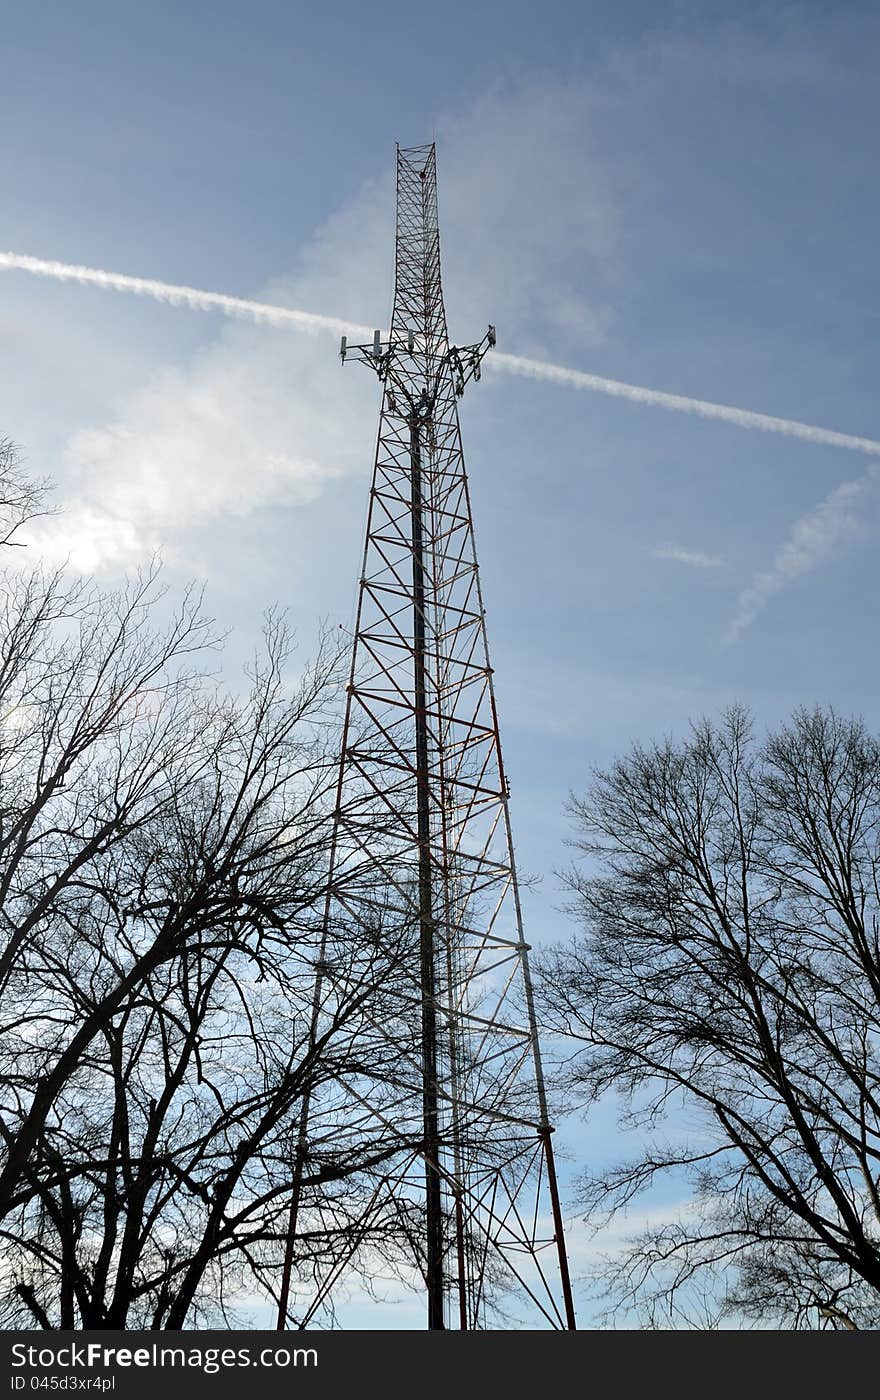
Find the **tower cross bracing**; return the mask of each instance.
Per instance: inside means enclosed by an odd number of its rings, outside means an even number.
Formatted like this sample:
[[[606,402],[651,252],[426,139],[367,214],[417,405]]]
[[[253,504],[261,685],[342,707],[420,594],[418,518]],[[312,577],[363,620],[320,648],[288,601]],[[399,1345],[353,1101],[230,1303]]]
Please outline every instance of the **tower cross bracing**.
[[[386,1032],[387,1076],[347,1083],[348,1107],[365,1126],[381,1121],[401,1143],[362,1209],[362,1232],[354,1240],[368,1238],[371,1216],[391,1210],[410,1223],[414,1269],[424,1282],[429,1329],[522,1325],[574,1328],[575,1322],[510,822],[509,804],[457,403],[496,338],[493,326],[480,343],[460,348],[449,341],[441,282],[435,147],[426,145],[397,150],[397,213],[394,303],[389,336],[356,347],[342,342],[342,358],[357,359],[378,373],[382,395],[339,769],[330,880],[312,1034],[317,1034],[337,940],[366,939],[397,949],[395,973],[375,1014]],[[280,1326],[286,1323],[290,1277],[290,1249],[283,1282]],[[300,1156],[308,1137],[308,1102],[300,1124]],[[295,1180],[290,1239],[297,1228],[298,1187]]]

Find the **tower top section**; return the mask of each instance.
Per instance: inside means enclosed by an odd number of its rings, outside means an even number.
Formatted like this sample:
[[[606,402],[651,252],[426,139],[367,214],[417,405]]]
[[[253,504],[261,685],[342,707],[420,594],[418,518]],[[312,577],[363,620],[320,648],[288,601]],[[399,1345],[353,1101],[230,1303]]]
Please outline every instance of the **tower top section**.
[[[391,329],[392,339],[412,331],[423,338],[427,353],[442,353],[448,343],[446,319],[441,284],[435,146],[397,147],[397,213],[395,259],[395,294]]]
[[[449,342],[441,281],[435,147],[433,143],[409,147],[397,146],[397,213],[395,255],[395,289],[390,336],[386,342],[378,329],[370,345],[349,345],[346,337],[341,337],[341,359],[356,358],[374,368],[382,380],[388,380],[392,412],[398,401],[412,405],[411,388],[417,383],[422,403],[432,410],[446,380],[457,396],[461,396],[469,378],[480,378],[480,364],[487,350],[497,343],[493,325],[479,344],[460,347]]]

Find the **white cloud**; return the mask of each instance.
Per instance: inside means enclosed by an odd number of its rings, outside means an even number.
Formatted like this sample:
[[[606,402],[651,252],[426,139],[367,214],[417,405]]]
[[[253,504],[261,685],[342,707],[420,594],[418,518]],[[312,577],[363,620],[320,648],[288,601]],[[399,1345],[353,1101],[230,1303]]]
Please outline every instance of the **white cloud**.
[[[465,341],[483,329],[477,318],[498,323],[500,351],[531,342],[535,349],[588,348],[602,344],[613,315],[606,299],[618,272],[616,258],[619,218],[603,160],[593,153],[597,103],[602,101],[595,81],[549,82],[533,79],[523,84],[498,84],[468,110],[442,123],[437,150],[441,234],[452,335]]]
[[[844,483],[827,496],[817,507],[797,520],[767,569],[757,573],[747,588],[740,593],[732,620],[723,637],[729,645],[737,640],[774,596],[798,582],[820,565],[839,557],[853,544],[863,529],[863,511],[866,495],[876,487],[877,473],[873,468],[862,476]]]
[[[724,560],[719,556],[683,548],[679,546],[670,544],[657,547],[652,552],[653,557],[663,560],[681,563],[689,566],[703,569],[720,567],[724,566]]]
[[[62,494],[67,509],[31,532],[37,546],[51,559],[69,557],[72,566],[83,571],[131,566],[159,549],[190,562],[188,530],[213,521],[218,528],[217,545],[228,554],[231,532],[224,527],[251,513],[306,504],[318,495],[326,482],[360,462],[358,416],[375,410],[377,386],[356,370],[343,378],[332,340],[237,324],[225,326],[215,343],[183,368],[162,368],[103,425],[77,430],[67,443]]]
[[[31,532],[42,553],[85,571],[132,566],[161,548],[166,558],[205,569],[205,552],[225,565],[234,546],[234,524],[247,516],[309,504],[334,476],[368,471],[378,398],[376,381],[357,366],[341,369],[333,336],[304,336],[266,325],[226,322],[212,344],[180,367],[161,367],[101,423],[79,429],[68,438],[60,494],[66,511]],[[601,333],[602,312],[587,295],[570,291],[563,257],[574,239],[575,266],[586,255],[598,269],[613,242],[613,218],[582,155],[588,103],[575,87],[557,96],[538,85],[489,95],[471,113],[455,118],[439,148],[439,177],[445,277],[462,312],[451,323],[452,336],[466,342],[504,306],[506,341],[533,316],[591,344]],[[299,258],[296,272],[256,290],[260,300],[340,314],[369,325],[387,325],[393,286],[393,149],[388,148],[382,179],[368,184],[324,226]],[[568,209],[565,219],[545,219],[547,203]],[[473,122],[480,126],[480,141],[473,142]],[[84,289],[83,297],[107,294]]]
[[[299,397],[285,403],[280,371],[288,358],[271,345],[249,355],[239,336],[231,336],[184,371],[165,370],[124,405],[119,417],[102,427],[80,430],[71,437],[66,451],[64,495],[70,503],[59,517],[42,523],[33,533],[44,554],[56,559],[68,556],[73,567],[86,572],[104,566],[125,568],[168,544],[172,554],[181,550],[186,527],[215,517],[238,517],[267,506],[286,506],[311,500],[325,481],[341,469],[334,448],[333,424],[320,421],[320,395],[310,408]]]
[[[124,569],[158,550],[159,540],[156,531],[148,527],[140,530],[131,520],[114,516],[105,509],[92,505],[74,505],[55,517],[31,526],[22,537],[39,552],[47,566],[54,567],[67,564],[74,571],[81,574],[91,574],[104,567]]]

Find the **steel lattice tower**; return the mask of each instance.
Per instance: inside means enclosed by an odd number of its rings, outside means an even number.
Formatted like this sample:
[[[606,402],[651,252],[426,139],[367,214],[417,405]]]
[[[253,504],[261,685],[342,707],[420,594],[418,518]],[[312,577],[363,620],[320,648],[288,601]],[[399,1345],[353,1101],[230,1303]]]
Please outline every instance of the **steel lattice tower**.
[[[337,923],[378,939],[412,930],[401,998],[410,1034],[388,1035],[395,1091],[377,1104],[353,1090],[353,1103],[365,1123],[373,1113],[400,1132],[401,1154],[373,1197],[392,1196],[423,1220],[417,1262],[426,1283],[429,1328],[487,1326],[490,1294],[527,1306],[526,1325],[575,1326],[554,1159],[511,835],[509,811],[457,402],[495,340],[493,326],[480,344],[458,349],[449,342],[441,284],[434,145],[397,150],[396,280],[390,338],[341,350],[376,370],[383,390],[339,771],[330,892],[315,1001],[317,1025]],[[286,1325],[292,1243],[282,1280],[280,1326]],[[294,1182],[290,1241],[296,1231],[299,1186]],[[300,1125],[302,1152],[308,1133],[308,1104]]]

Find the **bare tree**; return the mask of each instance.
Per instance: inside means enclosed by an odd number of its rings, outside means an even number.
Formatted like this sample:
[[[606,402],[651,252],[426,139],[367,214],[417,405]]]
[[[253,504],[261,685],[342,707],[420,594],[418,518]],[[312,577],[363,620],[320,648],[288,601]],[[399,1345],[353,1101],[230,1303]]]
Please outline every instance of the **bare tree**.
[[[283,618],[270,615],[245,695],[226,694],[205,667],[220,640],[194,589],[173,606],[152,569],[114,595],[38,568],[6,573],[0,603],[0,1324],[49,1328],[168,1328],[241,1322],[247,1301],[283,1304],[293,1326],[333,1318],[336,1292],[352,1279],[367,1290],[416,1285],[425,1266],[421,1198],[425,1128],[422,1109],[418,902],[405,861],[390,878],[373,851],[396,830],[379,802],[358,813],[359,846],[331,877],[337,794],[340,655],[327,641],[294,681],[295,658]],[[506,1089],[482,1071],[480,1109]],[[487,1289],[503,1281],[487,1267]]]
[[[572,804],[582,860],[569,876],[583,934],[545,959],[540,980],[544,1014],[569,1051],[560,1075],[575,1104],[587,1107],[612,1090],[623,1097],[626,1125],[640,1130],[645,1148],[634,1160],[582,1177],[579,1198],[590,1219],[608,1219],[666,1174],[690,1185],[690,1201],[674,1220],[644,1231],[602,1271],[611,1306],[657,1325],[727,1317],[790,1327],[880,1327],[880,885],[880,747],[861,722],[842,719],[831,710],[802,711],[759,747],[745,712],[733,708],[719,726],[703,721],[685,743],[640,747],[595,776],[589,794]]]
[[[45,506],[45,498],[51,483],[46,479],[35,479],[25,468],[18,450],[10,438],[0,438],[0,547],[13,545],[21,543],[14,538],[19,529],[31,519],[50,513]]]
[[[171,609],[152,570],[114,596],[39,570],[5,577],[0,624],[0,1232],[4,1240],[0,1316],[7,1324],[49,1327],[169,1327],[235,1319],[242,1296],[276,1296],[286,1238],[298,1123],[306,1095],[311,1105],[307,1151],[299,1169],[302,1206],[293,1267],[303,1300],[338,1265],[366,1271],[377,1254],[392,1268],[410,1258],[407,1220],[370,1209],[377,1180],[401,1148],[400,1133],[372,1118],[370,1131],[339,1108],[338,1083],[390,1080],[388,1028],[401,1016],[396,984],[412,931],[365,939],[363,928],[333,928],[333,967],[323,969],[320,1023],[313,1015],[335,787],[334,745],[325,738],[337,691],[339,657],[327,646],[293,684],[290,640],[281,618],[270,618],[245,698],[224,695],[204,666],[217,635],[194,590]]]

